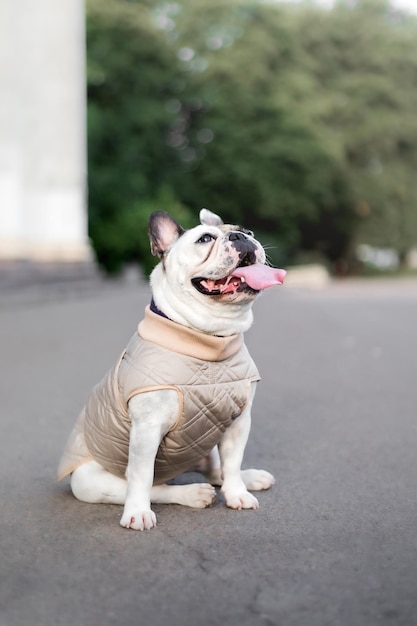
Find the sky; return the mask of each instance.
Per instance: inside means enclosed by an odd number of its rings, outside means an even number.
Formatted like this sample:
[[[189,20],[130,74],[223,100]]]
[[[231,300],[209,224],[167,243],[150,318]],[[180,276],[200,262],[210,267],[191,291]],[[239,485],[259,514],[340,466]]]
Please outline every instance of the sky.
[[[403,8],[415,13],[417,13],[417,0],[394,0],[393,4],[401,8]]]
[[[417,15],[417,0],[391,0],[391,3],[401,9],[404,9]],[[323,4],[329,6],[333,5],[333,0],[312,0],[319,4]],[[300,0],[282,0],[284,1],[296,2]]]

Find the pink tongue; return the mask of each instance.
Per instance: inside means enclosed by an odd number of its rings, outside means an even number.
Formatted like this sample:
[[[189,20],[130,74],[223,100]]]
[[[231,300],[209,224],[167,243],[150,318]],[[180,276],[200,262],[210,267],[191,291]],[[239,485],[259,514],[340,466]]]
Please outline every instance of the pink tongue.
[[[272,268],[261,263],[257,263],[253,265],[236,268],[231,274],[239,278],[243,277],[246,283],[253,289],[259,291],[271,286],[283,284],[284,278],[286,274],[286,270]]]

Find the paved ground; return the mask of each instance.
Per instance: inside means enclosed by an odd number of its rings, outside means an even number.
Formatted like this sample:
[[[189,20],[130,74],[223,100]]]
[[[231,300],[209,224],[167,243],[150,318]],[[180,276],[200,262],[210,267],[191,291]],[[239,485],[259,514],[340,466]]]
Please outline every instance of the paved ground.
[[[113,363],[130,336],[149,297],[148,288],[114,285],[99,287],[7,294],[0,301],[0,486],[1,508],[0,543],[0,626],[167,626],[339,626],[412,626],[417,623],[417,282],[409,282],[393,288],[387,283],[348,283],[317,292],[272,288],[256,303],[256,323],[246,339],[264,378],[259,387],[246,463],[273,471],[278,485],[261,495],[259,511],[237,512],[226,509],[220,497],[213,507],[202,511],[173,506],[155,506],[159,522],[155,530],[142,533],[120,529],[121,506],[79,504],[70,494],[68,484],[54,484],[54,473],[61,449],[89,389]]]

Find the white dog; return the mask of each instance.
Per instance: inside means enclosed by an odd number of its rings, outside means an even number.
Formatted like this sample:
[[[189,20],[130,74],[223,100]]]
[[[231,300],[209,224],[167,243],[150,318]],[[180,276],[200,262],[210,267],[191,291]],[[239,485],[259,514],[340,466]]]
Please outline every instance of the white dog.
[[[152,252],[161,259],[151,274],[152,301],[130,342],[115,366],[92,392],[76,423],[63,455],[58,472],[59,480],[71,473],[71,487],[75,497],[84,502],[125,504],[120,523],[123,527],[140,530],[153,528],[157,521],[150,503],[173,503],[202,508],[211,504],[215,496],[214,485],[220,485],[227,505],[234,509],[257,509],[258,501],[249,491],[268,489],[275,481],[267,471],[253,469],[242,471],[241,464],[251,424],[251,407],[259,374],[243,342],[243,334],[252,324],[252,303],[263,288],[283,283],[285,271],[266,266],[264,249],[251,232],[238,226],[225,225],[217,215],[203,209],[200,213],[201,225],[186,231],[168,214],[157,211],[150,216],[149,231]],[[211,459],[207,475],[209,482],[184,485],[164,484],[206,458]]]

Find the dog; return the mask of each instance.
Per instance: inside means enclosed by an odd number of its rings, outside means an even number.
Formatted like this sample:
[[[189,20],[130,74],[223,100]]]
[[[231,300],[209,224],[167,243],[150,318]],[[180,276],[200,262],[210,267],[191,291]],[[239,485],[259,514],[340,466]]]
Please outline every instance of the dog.
[[[200,508],[208,507],[216,496],[215,486],[220,486],[227,506],[233,509],[258,509],[258,501],[250,491],[268,489],[276,481],[268,471],[252,469],[240,470],[251,422],[251,407],[259,375],[243,341],[243,334],[253,322],[252,304],[263,289],[283,283],[286,271],[267,266],[265,251],[252,232],[236,225],[225,225],[219,216],[206,209],[201,209],[199,226],[185,231],[167,212],[155,211],[149,218],[149,234],[152,253],[160,259],[151,275],[152,300],[131,340],[114,367],[93,390],[72,431],[58,469],[58,480],[71,474],[71,490],[77,499],[90,503],[109,503],[125,505],[120,522],[122,527],[138,530],[151,529],[157,524],[151,503],[173,503]],[[190,484],[165,484],[170,480],[200,463],[200,469],[206,460],[206,482]]]

